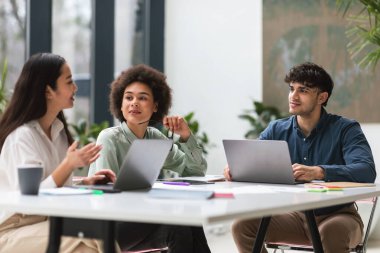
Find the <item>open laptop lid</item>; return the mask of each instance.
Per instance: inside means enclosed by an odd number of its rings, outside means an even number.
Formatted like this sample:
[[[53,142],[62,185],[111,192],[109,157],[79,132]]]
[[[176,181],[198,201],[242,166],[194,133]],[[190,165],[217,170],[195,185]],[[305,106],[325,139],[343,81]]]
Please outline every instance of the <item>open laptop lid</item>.
[[[124,191],[148,188],[152,187],[157,178],[173,144],[173,140],[163,139],[137,139],[139,140],[134,140],[122,164],[116,181],[113,188]]]
[[[114,184],[100,185],[76,185],[75,187],[98,190],[101,190],[108,193],[114,193],[122,191],[145,189],[152,187],[159,175],[162,167],[168,155],[173,144],[173,140],[161,139],[138,139],[133,141],[131,147],[126,155],[118,173],[116,181]]]
[[[233,181],[238,181],[258,183],[294,184],[296,183],[294,179],[290,156],[287,142],[274,140],[223,140],[223,143],[227,160],[232,178]]]

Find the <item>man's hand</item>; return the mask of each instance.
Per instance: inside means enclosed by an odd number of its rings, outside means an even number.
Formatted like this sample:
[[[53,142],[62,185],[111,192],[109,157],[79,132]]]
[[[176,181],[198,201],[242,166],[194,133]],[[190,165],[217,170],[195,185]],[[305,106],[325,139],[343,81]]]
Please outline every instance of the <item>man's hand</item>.
[[[317,166],[308,166],[296,163],[292,165],[294,178],[297,180],[303,181],[322,180],[324,179],[325,175],[324,176],[324,171],[321,167]]]

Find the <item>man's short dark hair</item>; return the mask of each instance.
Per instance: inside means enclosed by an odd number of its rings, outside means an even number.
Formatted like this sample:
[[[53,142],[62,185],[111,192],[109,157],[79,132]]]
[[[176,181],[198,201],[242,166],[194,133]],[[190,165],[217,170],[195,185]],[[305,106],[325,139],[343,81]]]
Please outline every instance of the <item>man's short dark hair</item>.
[[[327,92],[328,96],[327,100],[321,105],[326,106],[329,98],[331,95],[334,85],[331,76],[320,66],[316,64],[310,62],[306,62],[299,65],[297,65],[290,69],[289,73],[285,75],[284,81],[289,84],[295,82],[300,83],[310,88],[318,88],[322,92]]]

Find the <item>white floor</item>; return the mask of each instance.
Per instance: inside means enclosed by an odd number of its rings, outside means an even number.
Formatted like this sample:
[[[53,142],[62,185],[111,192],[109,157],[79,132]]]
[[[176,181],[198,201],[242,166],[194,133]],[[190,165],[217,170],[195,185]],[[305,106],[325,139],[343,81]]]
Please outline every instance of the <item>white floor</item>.
[[[221,226],[205,227],[206,236],[212,253],[238,253],[238,252],[232,238],[228,225],[219,225]],[[367,247],[367,253],[380,253],[380,241],[369,241]],[[284,251],[287,253],[295,253],[301,251]],[[268,252],[274,252],[269,250]]]

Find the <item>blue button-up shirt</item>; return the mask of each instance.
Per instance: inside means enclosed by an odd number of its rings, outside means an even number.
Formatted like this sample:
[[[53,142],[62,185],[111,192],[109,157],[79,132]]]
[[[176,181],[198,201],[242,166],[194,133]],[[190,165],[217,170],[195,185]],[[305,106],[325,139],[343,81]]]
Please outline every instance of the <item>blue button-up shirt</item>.
[[[302,132],[297,123],[296,116],[293,116],[271,122],[267,128],[260,134],[260,139],[267,140],[284,140],[288,143],[292,164],[297,163],[309,166],[318,166],[324,169],[325,175],[325,181],[340,181],[367,182],[371,183],[375,181],[376,173],[372,152],[363,132],[358,122],[339,116],[327,113],[323,108],[318,124],[309,136],[305,137]],[[322,214],[329,213],[328,209],[323,212],[320,208],[316,213]],[[338,208],[329,208],[330,211],[336,210]]]

